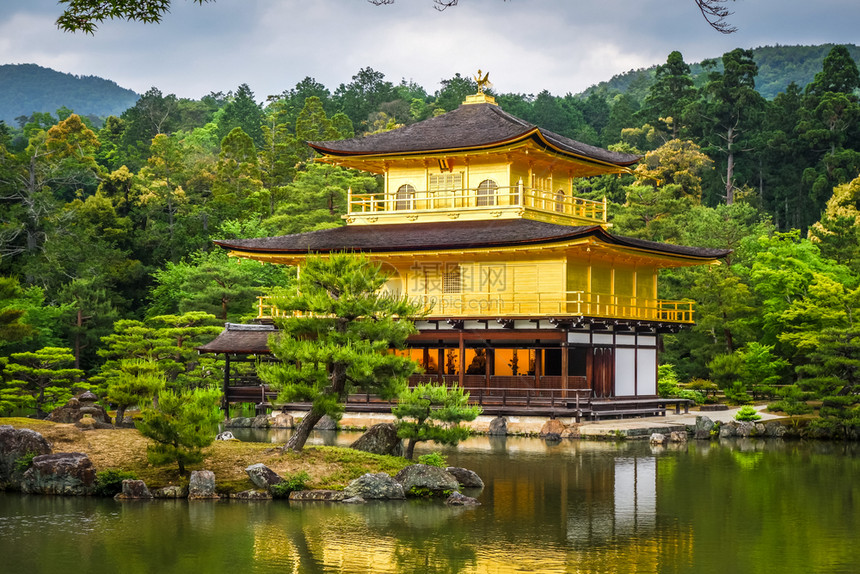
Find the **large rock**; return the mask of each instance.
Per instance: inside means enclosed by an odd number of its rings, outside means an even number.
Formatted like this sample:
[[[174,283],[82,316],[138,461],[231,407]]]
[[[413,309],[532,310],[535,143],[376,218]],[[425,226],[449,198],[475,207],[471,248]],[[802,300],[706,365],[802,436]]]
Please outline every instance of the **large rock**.
[[[671,443],[682,443],[687,442],[688,436],[686,431],[671,431],[669,439]]]
[[[220,498],[215,491],[215,474],[211,471],[204,470],[200,471],[192,471],[188,489],[188,500],[214,499]]]
[[[143,480],[122,480],[122,491],[115,496],[114,498],[118,500],[136,500],[151,499],[154,498]]]
[[[710,430],[696,429],[694,433],[694,438],[697,440],[709,440],[712,438]]]
[[[351,482],[343,491],[343,495],[345,499],[359,497],[366,500],[375,499],[405,499],[405,494],[404,487],[398,482],[386,473],[367,473]]]
[[[372,426],[354,442],[349,447],[353,449],[380,455],[387,455],[402,456],[402,441],[397,435],[397,429],[395,424],[391,423],[380,423]]]
[[[484,484],[481,478],[473,471],[460,467],[447,467],[446,471],[455,477],[461,487],[466,488],[483,488]]]
[[[755,423],[748,421],[742,421],[737,427],[735,431],[737,436],[745,438],[751,437],[756,435]]]
[[[455,477],[442,468],[421,464],[414,464],[403,469],[395,476],[395,480],[402,485],[406,496],[448,496],[453,492],[459,490],[459,483]]]
[[[19,467],[18,461],[31,454],[40,455],[48,454],[52,452],[51,446],[45,438],[37,432],[30,429],[16,429],[8,425],[2,425],[0,429],[0,491],[7,485],[18,490],[25,470]]]
[[[47,420],[54,422],[69,424],[78,423],[86,417],[94,420],[79,427],[82,428],[112,428],[111,420],[106,411],[102,406],[95,404],[98,399],[96,395],[89,391],[87,391],[71,399],[64,405],[55,409],[48,415]]]
[[[154,498],[165,499],[178,499],[187,497],[187,490],[180,486],[172,485],[155,490],[153,493]]]
[[[41,455],[33,458],[32,466],[24,473],[21,483],[21,492],[37,494],[49,494],[79,496],[92,494],[95,486],[96,472],[88,456],[83,453],[57,453]]]
[[[700,415],[696,417],[695,426],[695,431],[703,430],[709,432],[714,428],[715,424],[712,419],[706,416]]]
[[[542,426],[540,433],[540,437],[549,440],[560,440],[562,433],[566,430],[564,425],[559,419],[550,419]]]
[[[271,415],[269,420],[270,428],[285,429],[291,429],[295,426],[293,417],[287,413],[282,413],[274,413]]]
[[[652,433],[650,436],[650,444],[655,445],[662,445],[666,443],[667,439],[665,435],[661,433]]]
[[[780,423],[776,421],[771,421],[765,424],[765,435],[769,437],[778,438],[784,437],[787,431],[786,427]]]
[[[258,488],[263,489],[268,491],[271,486],[283,482],[283,478],[262,463],[256,463],[246,468],[245,471],[254,485]]]
[[[488,431],[489,436],[503,436],[507,435],[507,419],[502,416],[498,416],[490,421]]]
[[[337,430],[337,421],[328,415],[324,415],[316,424],[314,427],[314,430]]]
[[[251,424],[251,428],[261,428],[265,429],[269,428],[270,423],[269,420],[269,416],[266,414],[260,414],[253,419]]]
[[[223,425],[226,428],[251,428],[254,419],[245,417],[236,417],[229,420]]]

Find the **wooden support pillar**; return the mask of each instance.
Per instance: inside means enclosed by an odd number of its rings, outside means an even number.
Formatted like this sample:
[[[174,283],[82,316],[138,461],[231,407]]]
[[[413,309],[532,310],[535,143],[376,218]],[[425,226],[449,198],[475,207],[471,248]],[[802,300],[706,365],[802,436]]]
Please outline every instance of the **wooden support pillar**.
[[[561,381],[562,395],[565,399],[568,395],[568,383],[569,355],[569,349],[567,341],[561,342]]]
[[[486,352],[487,354],[487,374],[486,387],[489,389],[491,386],[491,377],[495,375],[495,349],[491,348],[487,348]]]
[[[430,363],[430,357],[429,348],[424,347],[423,351],[423,355],[422,359],[424,368],[426,373],[428,367]]]
[[[490,384],[491,368],[492,361],[491,360],[491,349],[487,348],[484,350],[485,356],[485,388],[489,388]]]
[[[442,345],[438,350],[438,359],[437,361],[438,367],[437,371],[438,375],[438,384],[444,385],[445,363],[445,350]]]
[[[461,388],[464,386],[465,364],[465,343],[463,330],[461,329],[459,332],[459,362],[458,377],[459,385]]]
[[[230,356],[227,352],[225,354],[224,382],[223,384],[224,404],[225,416],[225,420],[229,420],[230,416],[230,408],[228,398],[229,383],[230,373]]]
[[[535,366],[534,373],[535,379],[534,388],[540,388],[540,378],[542,374],[542,362],[543,356],[542,349],[538,348],[535,351]]]

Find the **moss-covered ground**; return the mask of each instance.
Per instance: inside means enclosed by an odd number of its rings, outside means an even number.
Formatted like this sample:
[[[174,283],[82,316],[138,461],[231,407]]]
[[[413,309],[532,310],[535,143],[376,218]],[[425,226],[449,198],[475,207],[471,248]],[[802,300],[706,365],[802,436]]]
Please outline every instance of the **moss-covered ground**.
[[[383,472],[394,474],[411,463],[403,458],[375,455],[341,447],[307,447],[300,453],[281,450],[278,445],[232,441],[217,441],[203,451],[206,458],[202,463],[188,466],[189,470],[212,470],[215,474],[218,492],[231,493],[255,488],[243,470],[250,465],[261,462],[283,477],[303,471],[310,475],[309,488],[341,489],[352,480],[368,472]],[[0,425],[10,425],[16,428],[29,428],[42,434],[52,445],[54,452],[82,452],[88,455],[97,471],[116,469],[133,472],[151,488],[187,484],[188,476],[179,476],[177,465],[153,466],[147,460],[146,449],[150,441],[134,429],[100,429],[83,431],[73,425],[23,418],[0,418]]]

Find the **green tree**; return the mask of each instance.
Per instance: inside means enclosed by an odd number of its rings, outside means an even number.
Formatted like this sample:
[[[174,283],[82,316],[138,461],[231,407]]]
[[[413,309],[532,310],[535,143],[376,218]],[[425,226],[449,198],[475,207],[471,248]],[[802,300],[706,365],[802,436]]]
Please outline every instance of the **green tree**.
[[[260,105],[256,102],[254,94],[247,84],[242,83],[238,88],[234,96],[226,105],[223,113],[218,120],[218,133],[219,139],[223,139],[236,128],[240,128],[253,142],[255,146],[262,146],[264,142],[262,130],[263,114]]]
[[[33,335],[34,329],[23,320],[27,310],[14,303],[23,296],[23,291],[17,279],[10,277],[0,277],[0,347],[5,343],[18,341]]]
[[[668,56],[666,63],[657,67],[655,71],[655,79],[644,102],[640,115],[645,122],[656,125],[659,121],[666,124],[666,128],[671,131],[671,139],[678,139],[680,130],[683,125],[687,107],[695,100],[696,92],[690,72],[690,67],[684,60],[682,54],[677,51],[672,51]]]
[[[377,264],[371,263],[366,257],[347,254],[333,254],[325,258],[311,256],[303,262],[296,292],[283,293],[275,302],[287,314],[276,321],[280,333],[270,341],[270,348],[277,362],[259,366],[260,377],[278,391],[283,401],[307,400],[312,403],[310,412],[304,417],[285,447],[298,451],[302,449],[312,429],[323,415],[339,417],[347,394],[356,387],[391,399],[401,390],[417,366],[413,361],[389,351],[404,348],[407,337],[416,331],[412,319],[418,312],[418,308],[404,300],[391,298],[379,291],[389,278]]]
[[[860,272],[860,176],[849,183],[834,188],[832,196],[827,202],[825,210],[820,221],[814,224],[809,231],[809,239],[819,245],[823,256],[850,267],[856,272]]]
[[[412,460],[416,443],[423,441],[432,441],[438,444],[454,446],[471,434],[470,428],[459,426],[460,421],[473,421],[483,410],[479,405],[468,406],[469,394],[458,386],[449,387],[427,383],[418,385],[400,393],[397,405],[391,409],[397,419],[398,437],[408,439],[405,458]]]
[[[12,353],[4,370],[9,379],[8,386],[14,388],[15,402],[20,407],[36,409],[37,414],[42,415],[65,402],[72,397],[76,388],[83,390],[89,386],[79,382],[84,372],[71,367],[75,359],[69,348],[45,347],[34,352]]]
[[[147,458],[153,465],[163,465],[177,462],[180,475],[186,474],[186,465],[201,462],[203,458],[202,449],[210,445],[214,440],[221,417],[218,407],[221,399],[221,392],[215,388],[198,388],[190,391],[178,392],[163,389],[157,394],[157,407],[145,408],[136,426],[141,433],[155,443],[147,447]]]
[[[262,175],[255,146],[251,137],[243,131],[241,127],[236,127],[221,141],[221,150],[215,169],[215,176],[212,186],[213,208],[220,221],[241,217],[246,218],[253,214],[260,213],[263,201],[262,186]]]
[[[116,406],[116,413],[115,424],[120,425],[124,418],[125,411],[130,407],[140,405],[156,396],[165,386],[166,382],[164,374],[155,362],[141,359],[128,359],[120,361],[115,376],[107,380],[107,400]]]

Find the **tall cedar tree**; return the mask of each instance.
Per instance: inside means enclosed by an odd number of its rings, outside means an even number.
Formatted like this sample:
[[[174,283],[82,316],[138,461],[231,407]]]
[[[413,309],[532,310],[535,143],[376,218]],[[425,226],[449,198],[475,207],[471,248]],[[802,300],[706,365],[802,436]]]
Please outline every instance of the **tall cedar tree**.
[[[280,392],[279,400],[290,402],[300,400],[312,402],[311,409],[284,448],[301,451],[312,429],[324,415],[339,417],[348,393],[355,388],[377,393],[385,398],[393,398],[399,393],[417,366],[412,360],[389,351],[404,348],[407,337],[416,331],[412,319],[420,309],[404,299],[395,299],[379,291],[390,277],[366,257],[341,253],[326,257],[310,257],[301,266],[298,282],[298,291],[281,296],[275,302],[285,315],[276,321],[280,333],[270,341],[270,349],[279,362],[260,366],[259,373],[262,379]]]
[[[479,405],[468,406],[469,393],[458,386],[449,387],[431,384],[420,384],[401,393],[398,403],[391,411],[397,419],[398,437],[408,439],[405,458],[412,460],[416,443],[429,440],[442,445],[455,445],[469,436],[471,430],[458,424],[463,421],[472,421],[483,411]]]

